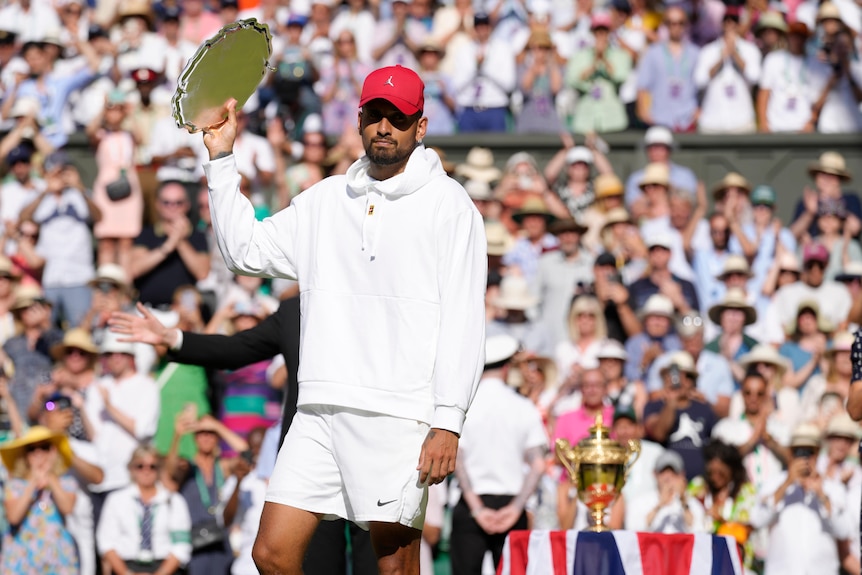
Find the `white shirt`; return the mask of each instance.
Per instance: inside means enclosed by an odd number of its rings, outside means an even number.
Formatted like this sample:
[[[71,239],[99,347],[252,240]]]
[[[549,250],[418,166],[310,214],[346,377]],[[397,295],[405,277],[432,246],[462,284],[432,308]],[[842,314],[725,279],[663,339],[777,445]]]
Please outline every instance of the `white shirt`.
[[[3,24],[3,28],[16,33],[18,42],[23,43],[29,41],[41,41],[49,32],[58,31],[62,28],[57,12],[50,0],[32,0],[30,9],[25,11],[18,2],[8,4],[0,12],[0,20]]]
[[[634,498],[626,498],[626,508],[625,529],[629,531],[644,532],[653,532],[669,534],[680,533],[691,533],[704,531],[704,524],[705,510],[700,501],[692,497],[687,497],[686,501],[693,520],[690,525],[685,525],[684,512],[679,498],[675,498],[668,504],[661,507],[655,515],[651,523],[647,524],[647,517],[659,504],[659,495],[657,489]]]
[[[156,383],[147,375],[137,373],[118,382],[112,376],[105,376],[96,381],[96,386],[108,389],[111,404],[124,414],[134,419],[135,433],[131,435],[110,417],[106,409],[100,392],[95,387],[87,391],[85,399],[85,410],[94,427],[95,435],[93,442],[96,447],[104,472],[104,478],[101,484],[89,486],[93,492],[103,492],[129,485],[130,478],[127,467],[133,452],[142,443],[152,438],[156,430],[160,406],[160,394]]]
[[[271,174],[275,171],[275,158],[273,150],[267,139],[263,137],[248,131],[243,131],[235,140],[234,151],[238,171],[253,181],[260,172],[267,172]]]
[[[357,58],[364,63],[370,63],[374,61],[371,56],[374,32],[375,32],[375,20],[373,15],[369,11],[364,9],[356,13],[350,11],[346,9],[337,14],[333,19],[330,26],[330,37],[334,42],[343,30],[348,30],[354,35]]]
[[[159,181],[174,180],[185,182],[198,182],[203,175],[202,163],[208,160],[208,154],[200,134],[191,134],[186,130],[177,128],[175,120],[171,117],[165,117],[157,122],[153,127],[150,139],[149,157],[170,156],[182,148],[189,147],[196,153],[196,157],[187,157],[170,159],[158,168],[157,177]]]
[[[509,93],[516,88],[516,70],[514,54],[506,43],[492,39],[485,45],[472,42],[463,46],[458,57],[459,65],[452,75],[456,101],[459,106],[493,108],[506,107],[509,103]],[[481,68],[477,68],[477,55],[483,52],[485,56]]]
[[[516,495],[521,491],[525,477],[524,455],[528,449],[547,446],[548,438],[539,412],[530,400],[520,395],[501,380],[494,378],[486,378],[481,380],[461,435],[459,453],[474,493],[481,495]]]
[[[130,485],[111,494],[107,497],[95,537],[101,554],[114,550],[123,561],[134,560],[145,560],[146,556],[141,553],[141,524],[143,512],[139,488],[135,485]],[[191,520],[186,502],[179,494],[170,492],[162,486],[158,485],[156,494],[152,501],[152,559],[162,560],[172,555],[184,565],[188,562],[191,556]]]
[[[782,463],[768,447],[761,442],[748,454],[742,460],[748,474],[749,480],[753,483],[758,492],[782,473],[783,469]],[[753,433],[753,427],[748,419],[727,417],[720,420],[713,429],[712,437],[730,445],[740,446],[748,442]],[[770,415],[767,419],[766,430],[780,445],[788,446],[790,438],[790,429],[774,417]]]
[[[32,178],[27,186],[22,185],[18,180],[13,179],[4,183],[0,187],[0,219],[4,225],[8,222],[18,222],[19,215],[23,208],[32,203],[45,188],[45,182],[40,178]],[[5,252],[9,257],[17,251],[17,242],[10,239],[6,241]]]
[[[41,226],[39,239],[35,249],[46,261],[42,278],[43,287],[84,286],[94,275],[92,236],[89,225],[91,217],[88,207],[80,191],[68,188],[59,197],[53,194],[45,195],[33,215],[33,220]]]
[[[805,301],[813,300],[817,302],[821,313],[835,326],[841,324],[848,316],[852,303],[849,292],[844,285],[833,281],[824,281],[819,287],[814,288],[801,281],[781,287],[774,295],[772,301],[767,308],[763,326],[763,331],[769,344],[779,344],[785,342],[785,329],[796,317],[799,304]]]
[[[93,510],[92,502],[86,486],[76,475],[79,486],[76,492],[76,499],[72,513],[66,516],[66,526],[77,544],[80,564],[80,575],[96,575],[96,565]],[[96,450],[92,443],[69,437],[69,441],[74,454],[82,460],[92,465],[100,466]]]
[[[769,53],[764,60],[760,88],[770,91],[766,113],[769,127],[772,132],[801,131],[811,117],[811,106],[819,96],[812,89],[812,74],[806,58],[791,54],[783,49]]]
[[[399,41],[385,52],[380,59],[376,61],[376,65],[381,67],[399,65],[413,69],[418,69],[418,63],[413,53],[404,43]],[[377,22],[372,46],[374,51],[389,43],[396,33],[396,23],[392,18]],[[421,45],[428,33],[422,23],[409,17],[405,23],[404,34],[414,44]]]
[[[736,39],[736,48],[746,67],[742,75],[734,65],[731,58],[727,58],[719,71],[714,77],[710,79],[710,69],[721,60],[725,41],[721,38],[703,47],[700,52],[694,73],[694,79],[698,88],[705,91],[699,124],[702,129],[717,132],[733,132],[753,128],[755,120],[751,89],[760,78],[761,58],[759,50],[754,44],[742,39]]]
[[[817,126],[818,131],[824,133],[842,133],[857,132],[862,130],[862,112],[856,99],[851,85],[846,75],[842,75],[836,86],[829,93],[821,111]],[[830,65],[817,59],[811,59],[811,68],[813,89],[818,97],[825,88],[833,74],[833,69]],[[849,68],[857,86],[862,85],[862,64],[852,59]]]
[[[179,77],[189,59],[193,57],[197,49],[195,45],[185,40],[181,40],[175,45],[171,45],[166,41],[163,52],[163,69],[167,85],[176,87]]]
[[[231,568],[231,575],[258,575],[258,571],[252,559],[252,548],[257,535],[264,504],[268,481],[260,478],[256,470],[252,470],[240,483],[240,491],[237,510],[234,520],[233,527],[239,530],[238,540],[239,544],[235,550],[237,554]],[[226,481],[221,491],[221,500],[226,502],[231,496],[236,485],[236,476],[231,476]],[[236,540],[231,536],[232,543]]]

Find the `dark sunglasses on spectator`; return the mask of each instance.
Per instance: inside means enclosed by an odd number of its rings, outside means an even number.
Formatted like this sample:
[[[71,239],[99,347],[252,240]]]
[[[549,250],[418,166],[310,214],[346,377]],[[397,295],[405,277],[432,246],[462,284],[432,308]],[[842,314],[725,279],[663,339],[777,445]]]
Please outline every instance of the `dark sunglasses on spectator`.
[[[22,237],[34,239],[37,239],[39,235],[38,232],[29,233],[22,230],[18,230],[18,235]]]
[[[139,470],[149,470],[154,471],[158,469],[158,466],[155,464],[147,464],[139,463],[134,466],[134,469]]]
[[[818,260],[810,260],[812,261],[805,262],[803,267],[805,268],[803,269],[809,270],[815,267],[819,267],[821,270],[826,268],[825,267],[825,263]]]
[[[167,207],[180,207],[186,205],[186,200],[169,200],[159,199],[159,203]]]
[[[105,294],[109,293],[114,290],[116,290],[118,286],[116,284],[106,281],[100,281],[95,284],[95,288],[100,292]]]
[[[25,453],[31,453],[37,451],[44,451],[46,452],[51,450],[52,444],[48,442],[43,442],[45,443],[40,443],[29,445],[25,447]]]
[[[685,20],[668,20],[664,23],[668,26],[685,26],[687,25],[687,21]]]

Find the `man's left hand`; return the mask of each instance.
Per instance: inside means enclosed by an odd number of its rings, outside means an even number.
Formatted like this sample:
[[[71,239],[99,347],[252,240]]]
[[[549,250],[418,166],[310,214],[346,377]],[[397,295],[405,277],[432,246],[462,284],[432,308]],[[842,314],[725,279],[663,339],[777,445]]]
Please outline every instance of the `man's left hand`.
[[[236,100],[232,98],[225,104],[226,119],[214,126],[207,129],[204,133],[203,141],[209,152],[210,161],[232,153],[234,144],[237,134]]]
[[[432,485],[442,482],[448,475],[454,472],[458,446],[458,436],[450,431],[437,428],[431,428],[423,443],[418,464],[416,469],[420,471],[420,483]]]

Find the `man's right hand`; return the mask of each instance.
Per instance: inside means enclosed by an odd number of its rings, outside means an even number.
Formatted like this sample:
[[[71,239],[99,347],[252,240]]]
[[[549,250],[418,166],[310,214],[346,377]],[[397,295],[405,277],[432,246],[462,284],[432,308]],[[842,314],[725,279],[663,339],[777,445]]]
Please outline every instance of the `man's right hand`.
[[[119,312],[112,313],[109,323],[112,331],[122,335],[121,341],[148,343],[146,344],[172,346],[176,341],[176,335],[174,330],[166,328],[143,304],[138,303],[137,308],[143,317],[131,313]]]
[[[206,130],[204,133],[203,141],[209,152],[210,160],[214,160],[224,156],[232,154],[234,144],[237,134],[236,99],[230,98],[225,105],[225,110],[228,116],[222,122]]]

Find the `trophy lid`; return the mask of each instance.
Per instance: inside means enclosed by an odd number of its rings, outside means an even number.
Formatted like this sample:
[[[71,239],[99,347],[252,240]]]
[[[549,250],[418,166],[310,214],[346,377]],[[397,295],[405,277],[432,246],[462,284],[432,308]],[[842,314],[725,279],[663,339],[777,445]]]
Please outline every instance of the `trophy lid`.
[[[596,416],[595,423],[590,429],[590,435],[579,442],[577,448],[581,455],[581,463],[624,463],[628,460],[630,453],[629,449],[610,437],[610,430],[603,423],[603,418],[601,413]]]

